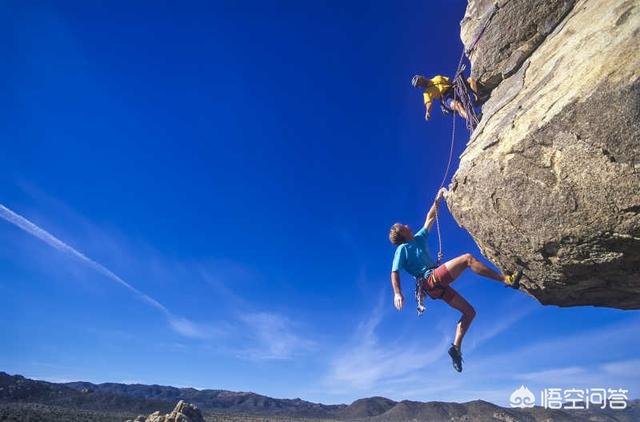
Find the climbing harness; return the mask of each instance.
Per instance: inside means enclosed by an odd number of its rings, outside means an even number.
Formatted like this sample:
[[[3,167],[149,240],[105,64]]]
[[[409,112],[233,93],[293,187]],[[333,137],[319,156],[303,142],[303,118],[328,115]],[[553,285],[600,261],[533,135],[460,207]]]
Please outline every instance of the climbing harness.
[[[417,304],[417,312],[418,316],[422,316],[426,308],[424,304],[424,300],[426,293],[426,291],[423,286],[423,277],[415,277],[415,296]]]
[[[424,275],[421,275],[415,278],[415,296],[417,303],[417,315],[421,317],[426,309],[424,302],[425,297],[428,296],[434,300],[442,298],[445,294],[446,288],[441,285],[435,274],[436,266],[425,271]]]
[[[480,118],[475,109],[474,102],[471,97],[470,88],[464,78],[463,74],[465,67],[463,64],[455,76],[453,81],[454,97],[454,101],[457,99],[461,104],[467,115],[466,124],[467,129],[471,132],[476,128],[479,123]]]
[[[421,275],[415,278],[415,296],[417,303],[417,315],[421,317],[426,309],[425,303],[424,305],[424,300],[427,294],[426,286],[425,285],[426,281],[425,277]],[[432,271],[433,269],[429,270]]]

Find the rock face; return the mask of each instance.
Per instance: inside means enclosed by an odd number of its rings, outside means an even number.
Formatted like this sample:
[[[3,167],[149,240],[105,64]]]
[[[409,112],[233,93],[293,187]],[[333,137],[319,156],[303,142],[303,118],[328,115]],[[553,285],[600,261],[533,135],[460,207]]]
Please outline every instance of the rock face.
[[[490,20],[470,57],[473,75],[492,89],[490,98],[483,107],[483,119],[472,135],[453,180],[447,202],[458,223],[470,232],[485,256],[507,271],[522,266],[527,276],[521,288],[543,303],[564,306],[589,305],[640,310],[640,46],[640,0],[495,0],[469,0],[461,34],[468,49],[486,23]]]
[[[472,62],[472,76],[491,89],[498,85],[502,80],[512,75],[532,53],[558,25],[575,4],[575,0],[548,1],[540,0],[503,0],[499,1],[481,0],[476,1],[470,0],[462,24],[461,38],[468,50],[477,38],[479,41],[468,56]]]
[[[147,417],[139,416],[132,421],[126,421],[129,422],[205,422],[205,421],[199,409],[193,405],[180,400],[172,412],[162,416],[158,410]]]

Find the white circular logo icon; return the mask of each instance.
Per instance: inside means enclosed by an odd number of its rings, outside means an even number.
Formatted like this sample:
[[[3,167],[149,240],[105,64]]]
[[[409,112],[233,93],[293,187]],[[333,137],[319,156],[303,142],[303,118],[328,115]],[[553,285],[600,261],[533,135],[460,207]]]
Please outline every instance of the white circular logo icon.
[[[533,393],[527,388],[522,385],[511,394],[510,399],[510,406],[514,408],[529,408],[535,406],[535,397]]]

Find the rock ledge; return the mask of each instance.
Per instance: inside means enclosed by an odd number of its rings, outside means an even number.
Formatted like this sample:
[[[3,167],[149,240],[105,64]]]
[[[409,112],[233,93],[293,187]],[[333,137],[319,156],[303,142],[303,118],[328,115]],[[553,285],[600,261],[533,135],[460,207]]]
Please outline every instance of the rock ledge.
[[[640,310],[640,55],[638,51],[640,28],[640,1],[562,0],[470,0],[460,36],[468,46],[491,13],[491,21],[471,56],[472,74],[493,88],[490,99],[483,107],[483,120],[473,133],[454,176],[447,202],[457,222],[471,234],[484,255],[505,271],[524,266],[526,276],[522,289],[543,303],[564,306],[590,305]]]

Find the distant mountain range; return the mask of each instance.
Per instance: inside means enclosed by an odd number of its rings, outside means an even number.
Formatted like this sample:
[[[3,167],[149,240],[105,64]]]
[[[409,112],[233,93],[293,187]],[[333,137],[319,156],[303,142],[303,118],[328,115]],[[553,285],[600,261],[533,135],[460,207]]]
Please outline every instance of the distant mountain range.
[[[90,411],[116,415],[111,420],[121,420],[122,415],[147,414],[157,410],[163,413],[169,412],[178,401],[183,400],[196,405],[206,414],[237,416],[242,415],[267,416],[272,420],[283,418],[298,418],[349,421],[524,421],[612,421],[625,422],[640,421],[640,400],[631,400],[626,410],[586,410],[582,411],[554,410],[537,407],[529,409],[504,408],[485,401],[479,400],[464,403],[395,401],[382,397],[374,397],[357,400],[349,405],[325,405],[297,399],[276,399],[249,392],[234,392],[222,390],[198,390],[191,388],[178,388],[167,386],[134,384],[130,385],[113,383],[95,384],[86,382],[54,383],[29,379],[18,375],[10,375],[0,371],[0,409],[23,404],[32,404],[40,406],[50,406],[56,409],[73,409],[79,411]],[[89,420],[82,417],[75,419],[67,417],[63,420]]]

